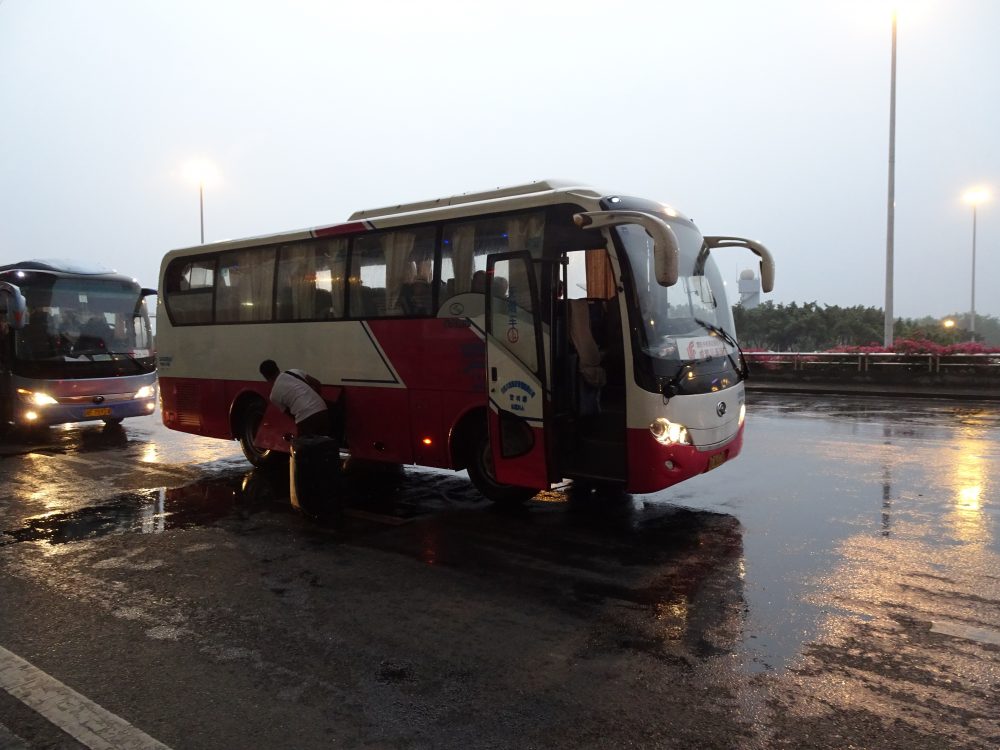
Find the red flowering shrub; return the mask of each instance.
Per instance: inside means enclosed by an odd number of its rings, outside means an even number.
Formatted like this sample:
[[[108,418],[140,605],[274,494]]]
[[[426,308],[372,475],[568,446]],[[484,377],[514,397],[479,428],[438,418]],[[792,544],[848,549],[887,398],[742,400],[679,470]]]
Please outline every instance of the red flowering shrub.
[[[879,353],[918,354],[930,354],[940,356],[957,355],[990,354],[1000,353],[1000,348],[988,346],[978,342],[967,342],[951,344],[941,344],[925,339],[901,339],[896,341],[892,349],[887,349],[882,344],[873,343],[866,346],[846,345],[836,347],[826,350],[832,353],[866,354]]]

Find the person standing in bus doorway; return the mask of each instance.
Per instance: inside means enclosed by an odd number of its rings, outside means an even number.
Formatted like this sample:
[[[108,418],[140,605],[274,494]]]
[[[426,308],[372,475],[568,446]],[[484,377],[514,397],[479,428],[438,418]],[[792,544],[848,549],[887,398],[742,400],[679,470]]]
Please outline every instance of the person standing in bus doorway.
[[[319,394],[320,382],[302,370],[292,369],[282,372],[274,360],[264,360],[259,367],[260,374],[271,384],[270,400],[294,419],[299,437],[310,435],[329,436],[331,424],[327,404]]]

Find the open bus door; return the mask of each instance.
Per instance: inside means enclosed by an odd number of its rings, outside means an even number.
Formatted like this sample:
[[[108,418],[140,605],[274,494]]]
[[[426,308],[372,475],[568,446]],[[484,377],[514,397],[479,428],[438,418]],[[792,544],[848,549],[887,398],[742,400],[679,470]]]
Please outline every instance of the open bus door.
[[[545,422],[545,416],[548,410],[539,297],[531,256],[527,251],[492,255],[487,257],[486,324],[486,373],[489,398],[489,434],[496,481],[525,487],[544,488],[549,487]]]
[[[27,321],[27,310],[26,301],[18,287],[8,282],[0,282],[0,429],[14,418],[14,396],[11,384],[11,370],[13,359],[15,331],[24,328]]]

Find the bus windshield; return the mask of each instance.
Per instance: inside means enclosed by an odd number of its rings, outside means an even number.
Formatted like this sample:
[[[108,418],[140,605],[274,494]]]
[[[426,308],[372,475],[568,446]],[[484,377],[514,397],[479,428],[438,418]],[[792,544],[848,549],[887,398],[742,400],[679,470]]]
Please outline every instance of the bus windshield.
[[[27,325],[15,335],[15,368],[19,375],[44,378],[63,377],[77,378],[104,377],[152,372],[155,368],[150,321],[138,284],[117,280],[62,277],[44,273],[35,273],[18,283],[26,299],[28,312]]]
[[[661,286],[656,279],[653,266],[652,240],[640,225],[617,226],[616,231],[626,251],[632,272],[633,290],[641,320],[641,350],[651,358],[680,365],[719,357],[726,358],[738,356],[738,350],[734,344],[732,314],[727,301],[721,277],[711,256],[704,262],[704,274],[696,273],[697,259],[703,243],[701,234],[694,228],[685,224],[670,222],[680,247],[678,282],[670,287]]]

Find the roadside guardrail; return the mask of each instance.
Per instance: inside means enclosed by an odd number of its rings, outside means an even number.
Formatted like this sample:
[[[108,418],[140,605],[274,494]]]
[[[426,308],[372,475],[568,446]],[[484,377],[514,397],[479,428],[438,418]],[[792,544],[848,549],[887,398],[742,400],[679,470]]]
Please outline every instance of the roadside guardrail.
[[[911,395],[1000,399],[1000,353],[980,354],[953,354],[858,352],[753,352],[744,354],[751,368],[748,389],[856,393],[863,392],[879,392]]]

